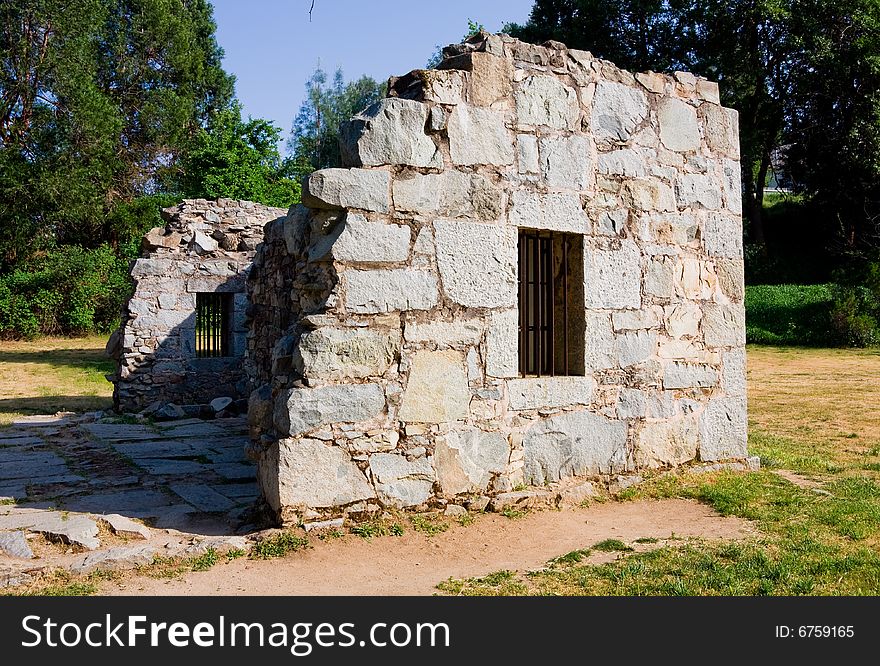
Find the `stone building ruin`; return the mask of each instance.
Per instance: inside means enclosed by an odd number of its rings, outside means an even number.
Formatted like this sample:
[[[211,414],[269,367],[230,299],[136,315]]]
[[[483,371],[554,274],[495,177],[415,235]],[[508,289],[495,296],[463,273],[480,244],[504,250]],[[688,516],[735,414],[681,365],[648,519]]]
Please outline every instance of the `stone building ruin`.
[[[456,503],[579,477],[611,477],[699,461],[743,460],[746,456],[745,338],[739,150],[736,112],[720,105],[717,84],[688,74],[630,73],[554,41],[538,47],[501,35],[480,34],[463,44],[446,47],[440,66],[390,79],[388,97],[351,119],[340,134],[344,166],[312,172],[304,186],[302,204],[268,222],[247,279],[248,314],[244,368],[249,389],[250,453],[257,461],[264,500],[280,522],[447,501]],[[158,267],[139,270],[154,292],[165,292]],[[128,355],[148,339],[129,324],[125,348]],[[142,389],[127,388],[143,404],[148,398]]]
[[[307,180],[301,205],[268,226],[248,284],[254,315],[247,342],[253,386],[249,414],[263,497],[283,520],[296,520],[307,508],[334,511],[368,505],[417,506],[438,498],[484,495],[566,479],[746,457],[743,279],[737,115],[719,104],[717,84],[686,74],[633,74],[558,43],[534,46],[500,35],[481,35],[468,43],[448,48],[439,67],[390,80],[390,96],[355,117],[342,130],[345,168],[316,171]]]
[[[255,250],[262,239],[264,224],[287,214],[285,210],[248,202],[220,199],[216,201],[188,200],[162,211],[166,226],[152,229],[143,239],[143,256],[135,261],[131,269],[135,290],[126,307],[121,328],[108,345],[118,362],[114,381],[114,403],[119,411],[138,412],[153,405],[168,403],[196,407],[218,397],[247,398],[249,389],[242,363],[246,344],[246,319],[247,301],[245,282]]]

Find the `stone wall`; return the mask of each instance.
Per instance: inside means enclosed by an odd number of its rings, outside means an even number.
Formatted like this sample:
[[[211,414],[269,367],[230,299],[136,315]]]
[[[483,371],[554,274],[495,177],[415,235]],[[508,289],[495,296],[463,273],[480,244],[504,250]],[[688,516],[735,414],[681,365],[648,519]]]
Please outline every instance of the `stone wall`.
[[[245,282],[256,247],[263,238],[263,226],[269,221],[283,216],[286,211],[249,202],[221,199],[210,201],[198,199],[185,201],[162,212],[167,226],[154,228],[143,238],[143,254],[130,268],[136,288],[124,311],[122,328],[112,337],[108,347],[119,364],[114,379],[114,402],[118,410],[128,412],[140,411],[154,403],[203,404],[218,396],[247,397],[249,390],[241,361],[245,351],[247,298]],[[232,294],[231,356],[222,358],[195,358],[195,312],[197,292],[222,292]]]
[[[256,387],[250,398],[250,426],[264,499],[281,520],[389,506],[407,507],[508,491],[525,484],[542,486],[576,476],[605,477],[699,461],[739,460],[746,456],[745,342],[737,113],[720,105],[717,84],[687,74],[633,74],[555,42],[536,47],[501,35],[483,35],[447,49],[438,70],[418,70],[390,81],[390,96],[357,116],[342,128],[345,167],[313,172],[304,187],[303,203],[271,226],[250,284],[254,302],[250,372]],[[583,237],[583,376],[523,378],[518,369],[517,246],[519,228],[563,231]]]

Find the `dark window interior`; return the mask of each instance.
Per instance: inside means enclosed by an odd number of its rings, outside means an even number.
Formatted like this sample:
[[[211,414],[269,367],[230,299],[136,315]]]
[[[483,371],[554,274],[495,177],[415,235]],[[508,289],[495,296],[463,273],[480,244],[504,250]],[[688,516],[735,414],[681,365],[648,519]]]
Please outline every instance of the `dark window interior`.
[[[583,237],[577,234],[521,229],[519,233],[519,287],[518,291],[519,311],[519,371],[521,376],[584,375],[584,330]]]
[[[196,356],[200,358],[223,357],[231,356],[230,335],[232,308],[232,294],[226,293],[196,293]]]

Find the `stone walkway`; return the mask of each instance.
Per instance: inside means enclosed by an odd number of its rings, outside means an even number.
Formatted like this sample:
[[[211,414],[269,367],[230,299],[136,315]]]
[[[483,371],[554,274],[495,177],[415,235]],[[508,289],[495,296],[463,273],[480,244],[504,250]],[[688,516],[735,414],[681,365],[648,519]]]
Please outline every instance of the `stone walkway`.
[[[247,525],[248,514],[258,496],[254,464],[243,455],[247,439],[245,418],[232,418],[209,421],[190,419],[157,424],[123,423],[118,419],[71,415],[23,418],[0,432],[0,586],[21,583],[22,574],[49,564],[31,548],[44,538],[69,545],[50,563],[84,571],[98,562],[114,561],[142,563],[164,548],[163,554],[192,553],[212,547],[239,547],[245,540],[236,536],[254,527]],[[132,538],[141,541],[137,546],[127,545]]]

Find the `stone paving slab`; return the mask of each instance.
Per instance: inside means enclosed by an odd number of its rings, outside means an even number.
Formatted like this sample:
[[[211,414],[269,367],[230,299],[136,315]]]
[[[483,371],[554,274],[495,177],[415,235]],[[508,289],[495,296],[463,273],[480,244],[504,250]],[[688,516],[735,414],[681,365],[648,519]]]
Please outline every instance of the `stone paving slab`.
[[[240,445],[233,448],[223,448],[218,450],[214,448],[205,452],[204,455],[213,463],[246,463],[250,462],[245,455],[243,446]]]
[[[146,516],[155,515],[155,511],[160,511],[174,504],[173,497],[157,489],[143,488],[135,488],[128,490],[117,490],[106,493],[94,493],[72,498],[68,498],[63,501],[64,508],[74,511],[98,514],[112,514],[116,513],[134,517],[135,512],[147,512]]]
[[[133,440],[142,441],[165,438],[167,436],[158,432],[154,429],[146,425],[136,424],[94,423],[89,423],[79,426],[96,438],[106,441],[129,441]]]
[[[137,459],[137,465],[153,475],[160,476],[173,476],[202,474],[208,472],[211,468],[204,464],[195,461],[164,458],[155,459],[151,458]]]
[[[92,552],[83,556],[70,566],[71,570],[78,573],[86,573],[98,568],[105,568],[120,569],[133,568],[151,563],[158,550],[154,545],[137,545],[133,546],[121,546],[102,551]]]
[[[69,474],[70,470],[64,460],[54,454],[49,453],[41,457],[35,453],[33,458],[26,457],[6,459],[0,456],[0,480],[27,479],[29,483],[40,483],[41,479]]]
[[[225,419],[220,421],[205,421],[197,424],[181,425],[162,429],[164,436],[168,438],[198,438],[206,440],[215,440],[219,438],[225,438],[235,434],[246,434],[246,423],[240,422],[236,419]]]
[[[30,559],[34,558],[34,554],[29,545],[24,531],[0,532],[0,554],[4,554],[13,557],[24,559]]]
[[[129,518],[119,514],[108,514],[97,517],[100,521],[108,525],[115,535],[125,537],[149,540],[151,536],[150,530],[145,526]]]
[[[68,415],[33,415],[31,416],[23,416],[12,421],[12,426],[39,427],[58,426],[67,424],[71,421]]]
[[[15,501],[27,498],[27,489],[25,484],[18,483],[14,484],[0,483],[0,500],[13,500]]]
[[[92,551],[101,545],[97,537],[99,531],[96,521],[83,515],[48,511],[18,512],[0,516],[0,530],[28,529],[29,531],[40,532],[52,538],[57,538],[67,543],[79,545]]]
[[[252,463],[219,463],[212,466],[212,469],[220,476],[229,480],[250,480],[256,478],[256,466]]]
[[[45,443],[43,439],[29,434],[23,434],[15,436],[9,436],[4,434],[4,436],[0,436],[0,447],[29,447],[37,445],[41,445]]]
[[[112,447],[121,454],[134,460],[145,458],[177,457],[196,456],[204,453],[206,448],[195,443],[185,441],[163,440],[140,442],[112,443]]]
[[[169,484],[169,488],[193,506],[202,511],[209,513],[225,512],[230,510],[235,507],[235,503],[206,485],[178,483]]]
[[[41,489],[46,486],[54,486],[64,484],[79,484],[85,480],[82,476],[74,474],[55,474],[57,475],[42,476],[27,480],[27,486]]]
[[[256,500],[259,496],[259,490],[256,483],[229,483],[212,486],[214,490],[229,498],[239,500]]]
[[[192,551],[204,552],[206,539],[242,539],[232,536],[248,506],[257,500],[256,467],[244,454],[247,439],[245,418],[210,420],[190,419],[153,425],[91,422],[89,418],[67,417],[30,419],[16,430],[6,430],[0,439],[0,497],[14,498],[18,504],[0,504],[0,537],[26,555],[27,532],[41,532],[54,539],[81,546],[92,551],[72,561],[68,555],[65,566],[84,572],[99,568],[124,568],[152,560],[158,530],[169,529],[199,535]],[[105,522],[119,535],[150,540],[141,544],[100,550],[98,522]],[[147,520],[149,528],[132,519]]]

